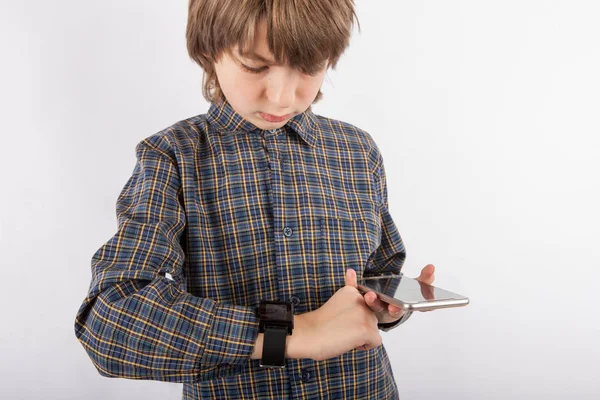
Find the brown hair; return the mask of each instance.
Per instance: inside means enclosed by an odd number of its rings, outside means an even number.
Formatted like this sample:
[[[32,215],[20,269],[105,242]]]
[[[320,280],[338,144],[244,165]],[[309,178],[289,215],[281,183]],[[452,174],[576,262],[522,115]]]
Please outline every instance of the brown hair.
[[[233,46],[238,45],[241,52],[252,50],[257,25],[264,18],[267,25],[268,46],[278,64],[286,64],[305,72],[310,73],[323,66],[324,60],[329,59],[328,67],[335,68],[339,59],[349,44],[355,17],[360,31],[360,25],[354,9],[354,0],[190,0],[186,33],[187,47],[189,55],[204,71],[203,80],[203,95],[207,101],[217,103],[225,99],[217,79],[214,64],[224,52],[230,54]],[[312,104],[323,98],[320,89]]]

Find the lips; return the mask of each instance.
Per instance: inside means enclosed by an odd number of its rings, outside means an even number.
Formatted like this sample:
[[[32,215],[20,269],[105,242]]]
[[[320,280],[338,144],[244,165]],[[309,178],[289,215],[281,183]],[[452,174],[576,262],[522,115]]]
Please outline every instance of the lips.
[[[277,116],[269,114],[263,113],[259,113],[260,117],[269,122],[282,122],[289,118],[291,115],[292,114],[288,114],[283,116]]]

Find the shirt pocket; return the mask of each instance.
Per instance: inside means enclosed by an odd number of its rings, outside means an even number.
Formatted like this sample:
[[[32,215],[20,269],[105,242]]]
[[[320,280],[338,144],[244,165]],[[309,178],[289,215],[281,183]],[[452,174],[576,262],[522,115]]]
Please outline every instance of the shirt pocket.
[[[318,261],[317,276],[318,293],[321,305],[327,301],[334,293],[345,285],[345,273],[348,268],[352,268],[356,271],[357,279],[361,278],[364,271],[367,267],[373,254],[381,242],[381,225],[379,219],[359,218],[345,218],[325,216],[319,218],[320,233],[318,251],[319,256]]]

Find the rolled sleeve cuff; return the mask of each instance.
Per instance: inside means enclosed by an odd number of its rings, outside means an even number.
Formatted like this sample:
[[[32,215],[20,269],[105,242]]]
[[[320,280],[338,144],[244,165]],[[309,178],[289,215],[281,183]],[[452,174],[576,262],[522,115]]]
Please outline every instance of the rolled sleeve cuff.
[[[246,362],[250,359],[253,352],[258,332],[258,327],[259,323],[258,318],[254,310],[248,307],[227,305],[220,304],[216,306],[211,330],[208,335],[201,362],[205,365],[234,364],[242,364]]]

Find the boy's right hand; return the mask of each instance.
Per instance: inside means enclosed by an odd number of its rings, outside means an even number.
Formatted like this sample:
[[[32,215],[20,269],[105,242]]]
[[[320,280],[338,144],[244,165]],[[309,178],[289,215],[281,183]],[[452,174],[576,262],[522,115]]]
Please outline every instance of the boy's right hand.
[[[378,326],[378,320],[376,316],[367,305],[363,295],[358,291],[356,272],[350,268],[346,270],[345,286],[337,291],[328,301],[319,308],[305,315],[308,321],[304,339],[308,352],[307,356],[318,361],[335,357],[354,349],[368,350],[379,346],[382,342]]]

